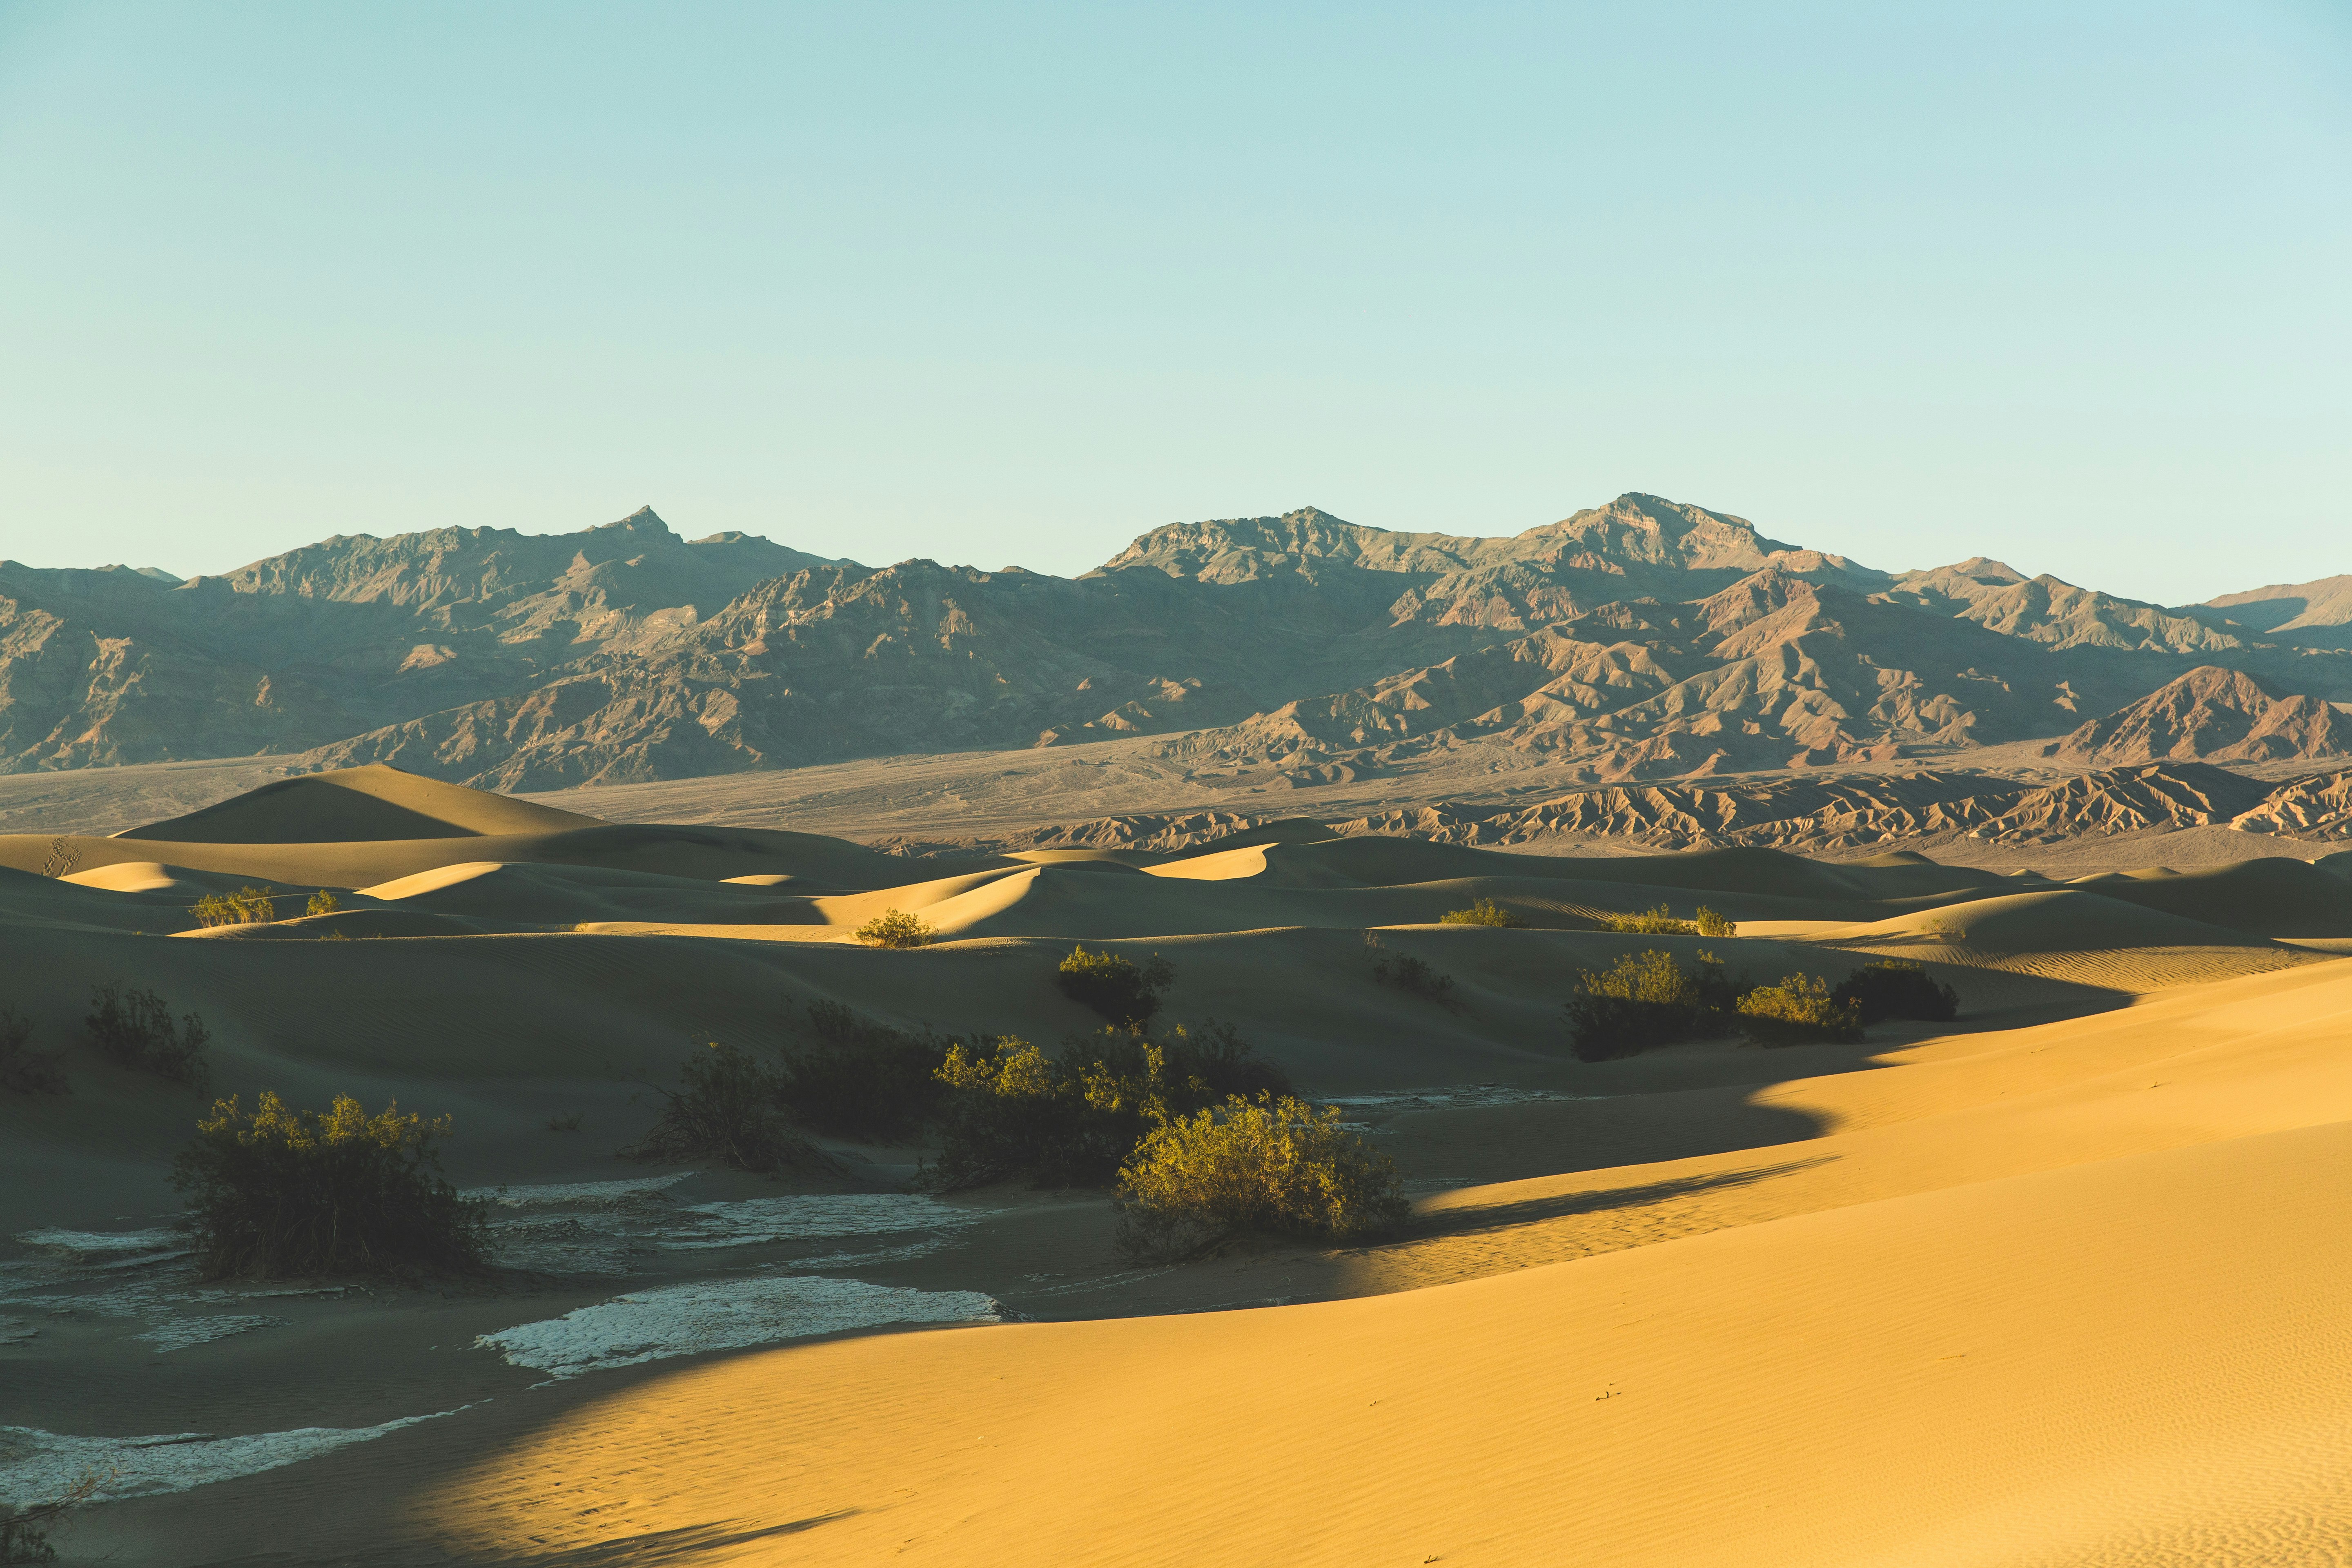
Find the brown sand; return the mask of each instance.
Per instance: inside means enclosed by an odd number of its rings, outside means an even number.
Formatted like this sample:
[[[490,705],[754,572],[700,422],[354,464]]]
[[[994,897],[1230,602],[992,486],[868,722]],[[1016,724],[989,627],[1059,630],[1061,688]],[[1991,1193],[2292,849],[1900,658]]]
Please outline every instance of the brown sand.
[[[1833,865],[1758,850],[1570,860],[1388,840],[1279,842],[1183,858],[1078,852],[913,864],[804,833],[534,821],[390,779],[290,793],[279,840],[268,800],[227,803],[160,836],[85,840],[68,879],[38,875],[50,839],[0,839],[0,917],[10,995],[46,1044],[72,1040],[91,984],[128,978],[206,1016],[223,1089],[274,1088],[310,1104],[340,1090],[457,1116],[451,1170],[462,1184],[609,1182],[649,1173],[611,1156],[653,1113],[636,1085],[700,1038],[772,1044],[814,997],[898,1025],[1057,1037],[1096,1023],[1053,988],[1052,965],[1076,939],[1172,961],[1171,1018],[1227,1017],[1316,1093],[1350,1099],[1421,1196],[1409,1233],[1370,1248],[1253,1247],[1171,1270],[1122,1264],[1099,1194],[978,1193],[942,1245],[835,1263],[836,1240],[702,1252],[644,1244],[605,1275],[558,1259],[477,1291],[395,1289],[262,1302],[271,1326],[162,1352],[131,1333],[212,1309],[165,1294],[108,1309],[104,1271],[18,1301],[38,1249],[1,1250],[0,1311],[35,1331],[0,1339],[0,1426],[92,1436],[346,1427],[469,1407],[320,1458],[97,1508],[66,1538],[68,1562],[309,1562],[1889,1564],[2326,1563],[2352,1555],[2352,1344],[2339,1307],[2352,1280],[2352,971],[2341,961],[2352,882],[2294,861],[2061,885],[1896,855]],[[1759,976],[1843,973],[1876,953],[1920,959],[1962,994],[1958,1026],[1883,1025],[1864,1045],[1759,1051],[1714,1041],[1594,1065],[1567,1057],[1557,1021],[1567,973],[1647,946],[1712,950]],[[547,1380],[472,1342],[636,1289],[757,1279],[761,1268],[931,1293],[981,1290],[1031,1322],[853,1333]],[[131,1231],[171,1210],[163,1176],[195,1102],[82,1050],[69,1100],[0,1100],[4,1230]],[[660,1205],[894,1191],[922,1152],[840,1146],[845,1175],[778,1183],[692,1173]],[[185,905],[250,877],[344,893],[341,914],[199,934]],[[1742,922],[1734,939],[1633,937],[1591,929],[1595,913],[1712,906]],[[1454,976],[1452,1009],[1372,984],[1364,931]],[[865,949],[846,931],[891,907],[923,911],[944,940],[917,952]],[[1476,896],[1521,911],[1518,931],[1433,923]]]

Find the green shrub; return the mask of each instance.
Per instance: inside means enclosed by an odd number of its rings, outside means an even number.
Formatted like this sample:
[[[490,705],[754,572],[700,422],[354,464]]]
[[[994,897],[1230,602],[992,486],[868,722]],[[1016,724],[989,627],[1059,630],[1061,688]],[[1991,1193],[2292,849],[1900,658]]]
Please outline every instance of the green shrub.
[[[678,1092],[646,1083],[666,1100],[655,1125],[635,1143],[619,1151],[623,1157],[645,1161],[715,1160],[753,1173],[771,1173],[786,1167],[830,1167],[833,1162],[788,1129],[779,1110],[780,1074],[740,1047],[712,1042],[703,1050],[692,1052],[682,1061]]]
[[[278,1096],[264,1089],[248,1115],[235,1097],[217,1101],[175,1163],[172,1183],[188,1198],[187,1221],[201,1269],[209,1278],[410,1271],[474,1272],[487,1266],[489,1253],[485,1202],[463,1199],[441,1174],[436,1144],[451,1131],[448,1118],[429,1121],[392,1106],[372,1118],[352,1097],[337,1096],[327,1112],[289,1110]]]
[[[306,904],[305,912],[306,916],[318,916],[339,912],[342,907],[341,900],[334,892],[324,889],[313,892]]]
[[[124,989],[117,983],[93,988],[91,1011],[84,1022],[95,1044],[107,1058],[123,1065],[139,1068],[203,1092],[210,1086],[210,1069],[203,1053],[211,1037],[199,1014],[190,1010],[174,1022],[168,1005],[153,990]]]
[[[1576,990],[1566,1004],[1573,1052],[1580,1060],[1598,1061],[1628,1057],[1655,1047],[1709,1037],[1721,1031],[1738,988],[1726,977],[1721,962],[1710,953],[1699,952],[1692,968],[1685,969],[1671,953],[1656,950],[1622,955],[1608,971],[1580,970]]]
[[[1747,993],[1737,1001],[1739,1026],[1754,1043],[1770,1047],[1818,1042],[1853,1043],[1863,1038],[1859,1007],[1853,1002],[1833,1000],[1825,981],[1818,977],[1797,974],[1785,977],[1777,986],[1759,987]]]
[[[1514,911],[1498,905],[1489,898],[1482,897],[1474,900],[1468,908],[1448,911],[1441,915],[1441,924],[1476,925],[1509,929],[1519,929],[1525,927],[1526,921]]]
[[[1722,938],[1736,934],[1736,924],[1706,906],[1699,906],[1691,921],[1675,918],[1667,905],[1662,904],[1649,910],[1632,914],[1603,914],[1600,921],[1604,929],[1625,933],[1662,935],[1696,935]]]
[[[1435,970],[1423,960],[1408,954],[1393,953],[1383,948],[1375,933],[1366,932],[1366,946],[1373,952],[1372,976],[1376,983],[1396,988],[1453,1008],[1461,1005],[1453,994],[1455,984],[1452,976]]]
[[[1058,984],[1066,995],[1099,1014],[1115,1026],[1143,1026],[1159,1009],[1165,991],[1173,982],[1173,968],[1156,952],[1140,966],[1120,955],[1103,951],[1089,952],[1080,944],[1058,966]]]
[[[191,911],[202,927],[210,928],[219,926],[273,922],[276,918],[276,907],[270,889],[247,886],[232,893],[206,895],[191,906]]]
[[[58,1558],[49,1539],[47,1512],[37,1507],[21,1510],[15,1504],[0,1501],[0,1564],[9,1568],[54,1563]]]
[[[1238,1096],[1187,1117],[1171,1119],[1146,1133],[1118,1173],[1119,1248],[1134,1258],[1165,1260],[1192,1256],[1239,1233],[1255,1231],[1344,1242],[1368,1239],[1393,1229],[1408,1212],[1399,1176],[1391,1160],[1342,1124],[1338,1107],[1313,1108],[1294,1097],[1262,1094],[1254,1101]]]
[[[68,1513],[90,1502],[100,1489],[119,1474],[119,1467],[92,1467],[64,1489],[40,1503],[0,1502],[0,1564],[7,1568],[54,1563],[58,1557],[49,1534]]]
[[[1109,1182],[1146,1132],[1232,1096],[1288,1092],[1290,1082],[1279,1068],[1258,1058],[1231,1026],[1211,1024],[1197,1036],[1182,1028],[1157,1040],[1135,1029],[1107,1028],[1090,1037],[1073,1037],[1052,1057],[1030,1042],[1013,1037],[976,1037],[968,1042],[952,1039],[937,1076],[947,1089],[940,1112],[941,1152],[929,1175],[933,1184],[950,1189],[1025,1176],[1038,1186],[1099,1185]]]
[[[1896,960],[1884,960],[1864,965],[1840,983],[1832,994],[1832,1002],[1854,1005],[1863,1026],[1895,1018],[1938,1022],[1950,1021],[1958,1016],[1958,997],[1951,986],[1935,981],[1920,964]]]
[[[819,1000],[805,1009],[815,1043],[785,1047],[777,1078],[777,1102],[792,1121],[831,1135],[884,1143],[911,1140],[932,1118],[945,1089],[936,1075],[946,1046],[934,1037],[909,1034],[865,1018],[840,1003]]]
[[[919,915],[891,908],[855,929],[852,934],[858,941],[871,946],[897,949],[919,948],[930,942],[937,935],[935,929]]]
[[[24,1095],[51,1095],[70,1093],[70,1084],[61,1066],[63,1053],[38,1053],[28,1048],[34,1025],[9,1008],[0,1007],[0,1091]]]

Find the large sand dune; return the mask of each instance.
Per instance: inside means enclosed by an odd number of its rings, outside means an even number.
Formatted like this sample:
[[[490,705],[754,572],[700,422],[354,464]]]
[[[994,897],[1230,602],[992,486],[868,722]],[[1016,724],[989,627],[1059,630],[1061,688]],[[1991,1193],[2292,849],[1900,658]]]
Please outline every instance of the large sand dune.
[[[0,838],[7,1005],[49,1046],[77,1041],[92,986],[121,980],[205,1015],[220,1088],[318,1103],[337,1091],[456,1118],[452,1176],[499,1200],[509,1271],[488,1287],[237,1296],[200,1285],[169,1252],[169,1162],[198,1108],[190,1093],[74,1049],[70,1099],[1,1098],[0,1500],[97,1463],[116,1479],[63,1542],[67,1562],[919,1563],[2160,1565],[2343,1563],[2352,1550],[2352,1347],[2339,1309],[2352,1280],[2352,880],[2294,859],[2052,881],[1894,855],[1833,865],[1760,848],[1564,859],[1272,826],[1235,843],[914,860],[781,829],[549,821],[511,802],[367,771],[281,785],[117,838]],[[902,1028],[1058,1038],[1099,1026],[1052,982],[1076,941],[1172,963],[1168,1019],[1229,1019],[1313,1094],[1348,1107],[1407,1176],[1417,1215],[1398,1237],[1345,1251],[1275,1242],[1173,1268],[1117,1258],[1103,1195],[999,1187],[943,1201],[902,1191],[923,1150],[834,1144],[840,1169],[780,1180],[619,1161],[687,1051],[715,1038],[762,1048],[805,1038],[816,1000]],[[1960,994],[1956,1025],[1882,1024],[1862,1044],[1759,1050],[1719,1039],[1591,1064],[1567,1054],[1559,1007],[1573,972],[1646,947],[1711,952],[1760,979],[1916,958]],[[341,912],[205,931],[187,906],[245,881],[339,893]],[[1599,918],[1661,904],[1738,920],[1732,938],[1623,934]],[[1375,984],[1366,936],[1454,978],[1447,1004]],[[941,935],[917,951],[866,948],[851,928],[890,908],[921,912]],[[1436,923],[1479,896],[1520,912],[1519,931]]]

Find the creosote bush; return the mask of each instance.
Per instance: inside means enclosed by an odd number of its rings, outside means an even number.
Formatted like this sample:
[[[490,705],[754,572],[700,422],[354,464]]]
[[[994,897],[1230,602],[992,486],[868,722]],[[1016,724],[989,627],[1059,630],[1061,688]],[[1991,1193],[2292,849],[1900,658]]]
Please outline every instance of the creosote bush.
[[[394,1104],[372,1118],[353,1098],[338,1095],[328,1111],[290,1110],[276,1094],[264,1089],[248,1114],[235,1097],[217,1101],[175,1163],[173,1181],[188,1201],[187,1221],[201,1269],[208,1278],[397,1272],[469,1273],[487,1267],[489,1247],[485,1203],[462,1198],[441,1173],[436,1145],[450,1133],[450,1121],[400,1114]]]
[[[1113,1025],[1140,1027],[1160,1009],[1163,994],[1173,981],[1173,967],[1157,953],[1139,965],[1118,954],[1104,952],[1088,952],[1080,943],[1058,966],[1058,984],[1066,995],[1100,1014]]]
[[[312,893],[305,906],[305,915],[317,916],[339,912],[342,907],[341,900],[332,890],[320,889]]]
[[[1526,921],[1514,911],[1496,904],[1491,898],[1480,897],[1465,909],[1446,911],[1441,917],[1441,924],[1475,925],[1508,929],[1525,928]]]
[[[1393,1229],[1408,1213],[1400,1178],[1391,1160],[1342,1124],[1340,1110],[1262,1093],[1253,1100],[1237,1096],[1186,1117],[1172,1118],[1147,1132],[1118,1173],[1119,1248],[1134,1258],[1166,1260],[1193,1256],[1234,1236],[1254,1231],[1346,1242],[1370,1239]]]
[[[1674,917],[1669,907],[1662,904],[1650,910],[1630,914],[1604,914],[1601,918],[1604,929],[1626,933],[1664,935],[1696,935],[1719,938],[1735,935],[1737,924],[1705,906],[1699,906],[1689,921]]]
[[[1622,955],[1608,971],[1579,971],[1577,989],[1566,1004],[1573,1051],[1580,1060],[1598,1061],[1628,1057],[1654,1047],[1724,1033],[1738,986],[1726,976],[1721,962],[1711,953],[1697,952],[1694,965],[1686,970],[1668,952],[1650,950]]]
[[[21,1095],[58,1095],[70,1092],[70,1084],[62,1068],[62,1053],[40,1053],[30,1048],[33,1024],[9,1008],[0,1007],[0,1091]]]
[[[1212,1022],[1196,1034],[1181,1027],[1162,1038],[1117,1027],[1067,1039],[1055,1056],[1015,1036],[951,1039],[937,1075],[947,1090],[939,1111],[941,1153],[929,1176],[934,1185],[948,1190],[1023,1176],[1040,1186],[1107,1184],[1148,1131],[1235,1095],[1289,1092],[1289,1080],[1279,1068],[1258,1058],[1231,1026]]]
[[[1366,932],[1365,943],[1373,955],[1372,976],[1376,983],[1393,987],[1453,1008],[1462,1005],[1453,994],[1455,984],[1452,976],[1438,971],[1418,957],[1391,952],[1385,949],[1375,933]]]
[[[937,934],[935,928],[918,915],[893,907],[855,929],[852,934],[858,941],[871,946],[897,949],[919,948],[930,942]]]
[[[786,1167],[825,1167],[832,1163],[822,1152],[789,1130],[779,1110],[780,1074],[741,1047],[713,1042],[686,1057],[680,1067],[681,1089],[674,1091],[648,1083],[666,1101],[655,1125],[635,1143],[619,1151],[624,1157],[644,1161],[716,1160],[752,1173],[771,1173]]]
[[[1905,961],[1885,960],[1865,964],[1840,983],[1832,994],[1832,1002],[1854,1005],[1864,1026],[1887,1019],[1907,1019],[1937,1022],[1950,1021],[1958,1016],[1958,999],[1954,988],[1935,980],[1921,965]]]
[[[120,1473],[120,1467],[91,1467],[63,1489],[37,1503],[0,1501],[0,1564],[6,1568],[53,1563],[58,1558],[49,1535],[72,1511],[87,1504]]]
[[[1740,1027],[1757,1045],[1782,1047],[1806,1043],[1853,1043],[1861,1040],[1863,1026],[1857,1004],[1834,1000],[1824,979],[1796,973],[1783,978],[1778,985],[1755,988],[1740,997],[1737,1005]]]
[[[203,1052],[211,1037],[199,1014],[190,1010],[175,1022],[167,1003],[153,990],[125,989],[118,983],[93,988],[91,1009],[84,1023],[95,1045],[110,1059],[205,1091],[210,1083],[210,1070]]]
[[[814,1042],[784,1047],[777,1076],[776,1102],[792,1121],[828,1134],[879,1143],[911,1140],[931,1119],[946,1088],[935,1075],[945,1052],[945,1042],[927,1035],[913,1035],[863,1017],[844,1004],[821,999],[807,1005],[806,1016]]]
[[[269,923],[276,920],[276,906],[270,889],[247,886],[230,893],[206,895],[191,906],[191,911],[203,928],[229,925]]]

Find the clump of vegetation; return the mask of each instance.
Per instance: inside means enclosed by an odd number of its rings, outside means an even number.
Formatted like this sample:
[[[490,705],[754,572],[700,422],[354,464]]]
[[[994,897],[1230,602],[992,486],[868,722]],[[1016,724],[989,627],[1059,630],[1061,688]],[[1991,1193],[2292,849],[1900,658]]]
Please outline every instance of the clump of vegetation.
[[[1385,949],[1375,933],[1366,932],[1365,944],[1373,952],[1372,975],[1376,983],[1393,987],[1454,1008],[1461,1005],[1454,994],[1455,983],[1452,976],[1438,971],[1413,955],[1391,952]]]
[[[175,1022],[167,1003],[153,990],[125,989],[117,983],[96,986],[85,1026],[103,1055],[119,1063],[143,1069],[203,1092],[209,1087],[211,1070],[203,1053],[211,1037],[199,1014],[190,1010]]]
[[[1441,924],[1475,925],[1508,929],[1523,929],[1527,922],[1515,911],[1498,905],[1490,898],[1482,897],[1474,900],[1468,908],[1447,911],[1441,916]]]
[[[1055,1056],[1017,1037],[978,1037],[951,1041],[937,1076],[946,1089],[939,1117],[942,1150],[930,1179],[945,1190],[1024,1176],[1041,1187],[1108,1184],[1148,1131],[1231,1097],[1288,1093],[1290,1082],[1279,1068],[1258,1058],[1231,1026],[1212,1023],[1197,1034],[1180,1028],[1157,1040],[1138,1029],[1107,1028],[1092,1036],[1070,1037]]]
[[[264,1089],[248,1114],[235,1097],[216,1102],[176,1162],[172,1181],[188,1199],[187,1220],[200,1268],[208,1278],[424,1271],[464,1274],[486,1268],[490,1252],[485,1203],[463,1198],[441,1173],[437,1144],[450,1134],[451,1121],[399,1114],[395,1103],[372,1118],[355,1098],[337,1096],[327,1112],[290,1110],[276,1094]]]
[[[65,1515],[87,1503],[120,1473],[118,1468],[89,1468],[63,1492],[36,1505],[0,1502],[0,1564],[9,1567],[54,1563],[58,1557],[49,1535]]]
[[[70,1092],[70,1084],[62,1068],[63,1052],[41,1053],[30,1049],[33,1022],[16,1014],[12,1008],[0,1007],[0,1091],[23,1095],[58,1095]]]
[[[871,946],[897,949],[919,948],[930,942],[937,935],[936,929],[919,916],[893,907],[856,928],[852,934],[858,941]]]
[[[1134,1258],[1165,1260],[1192,1257],[1240,1233],[1254,1231],[1346,1241],[1365,1240],[1391,1230],[1409,1212],[1392,1161],[1343,1124],[1337,1107],[1315,1108],[1291,1096],[1259,1095],[1255,1100],[1235,1097],[1188,1117],[1172,1118],[1147,1132],[1118,1173],[1119,1248]]]
[[[1630,914],[1603,914],[1600,919],[1604,929],[1627,933],[1662,935],[1696,935],[1720,938],[1736,934],[1736,924],[1706,906],[1699,906],[1689,921],[1674,917],[1668,905],[1662,904],[1650,910]]]
[[[807,1005],[806,1015],[815,1043],[786,1047],[777,1076],[777,1102],[790,1120],[825,1133],[877,1143],[911,1140],[932,1117],[946,1089],[937,1076],[945,1044],[933,1037],[910,1034],[863,1017],[844,1004],[821,999]]]
[[[1726,976],[1721,962],[1711,953],[1698,952],[1692,966],[1685,969],[1673,954],[1656,949],[1622,955],[1608,971],[1579,971],[1577,988],[1566,1005],[1573,1052],[1580,1060],[1596,1061],[1626,1058],[1651,1047],[1713,1036],[1723,1030],[1739,987]]]
[[[1856,1003],[1833,999],[1825,980],[1796,973],[1786,977],[1778,985],[1759,987],[1739,997],[1737,1006],[1739,1026],[1754,1043],[1768,1047],[1783,1047],[1807,1043],[1853,1043],[1861,1040],[1863,1026]]]
[[[1058,966],[1058,984],[1066,995],[1100,1014],[1113,1025],[1139,1028],[1146,1025],[1160,1006],[1163,994],[1173,982],[1173,967],[1157,953],[1139,965],[1120,955],[1103,951],[1089,952],[1080,944]]]
[[[826,1167],[832,1163],[820,1151],[790,1131],[779,1110],[780,1078],[778,1072],[741,1047],[711,1041],[705,1049],[690,1053],[680,1065],[681,1089],[675,1091],[647,1082],[667,1101],[655,1124],[637,1142],[620,1151],[623,1157],[645,1161],[716,1160],[752,1173],[771,1173],[786,1167]]]
[[[232,925],[270,923],[276,920],[276,905],[270,889],[247,886],[230,893],[211,894],[198,900],[190,910],[201,927],[208,928]]]
[[[311,916],[332,914],[340,911],[343,908],[340,900],[332,890],[320,889],[313,892],[305,906],[305,915]]]
[[[1861,1024],[1866,1026],[1887,1019],[1908,1019],[1937,1022],[1950,1021],[1958,1016],[1958,997],[1953,987],[1936,981],[1920,964],[1898,960],[1884,960],[1864,965],[1840,983],[1831,995],[1833,1002],[1856,1007]]]

